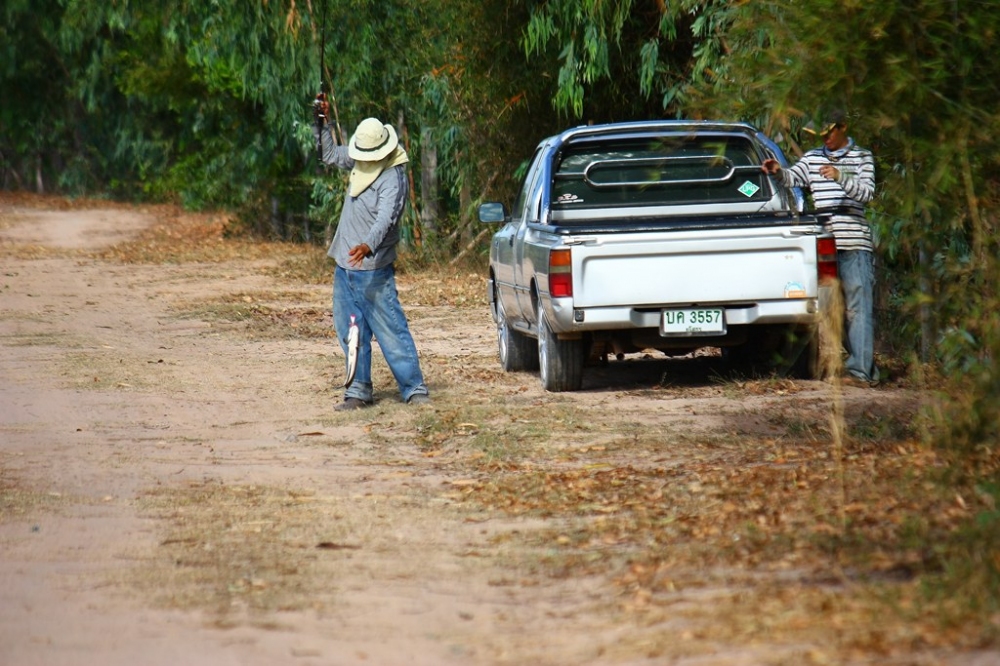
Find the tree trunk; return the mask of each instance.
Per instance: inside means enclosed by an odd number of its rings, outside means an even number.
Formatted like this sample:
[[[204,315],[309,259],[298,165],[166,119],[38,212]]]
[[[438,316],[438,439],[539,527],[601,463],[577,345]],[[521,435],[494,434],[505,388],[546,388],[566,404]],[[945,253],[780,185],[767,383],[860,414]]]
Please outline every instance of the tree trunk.
[[[404,245],[412,243],[416,247],[422,247],[422,227],[419,210],[417,203],[413,169],[407,168],[407,176],[409,184],[409,193],[411,214],[404,215],[401,225],[401,240]],[[413,154],[404,114],[401,109],[397,116],[397,131],[403,143],[404,148],[408,155]],[[407,228],[412,232],[408,236]],[[405,226],[409,220],[409,227]]]
[[[42,156],[39,152],[36,156],[35,172],[36,186],[36,190],[38,194],[44,194],[45,190],[42,169]]]
[[[473,212],[472,210],[473,204],[470,186],[466,180],[460,188],[459,197],[460,210],[459,211],[459,221],[461,228],[466,229],[463,233],[463,241],[467,242],[471,239],[473,231],[473,226],[470,222]]]
[[[8,167],[3,169],[3,181],[0,185],[5,190],[10,189],[9,184],[11,177],[16,183],[17,189],[24,189],[23,183],[17,169],[17,165],[12,161]],[[0,151],[0,164],[6,163],[6,156]]]
[[[437,231],[437,222],[440,215],[438,189],[438,163],[437,148],[433,145],[431,130],[424,128],[421,132],[421,192],[422,200],[421,221],[423,228],[432,232]]]
[[[936,338],[934,318],[930,304],[937,298],[932,293],[933,289],[929,275],[931,268],[931,258],[926,246],[926,240],[921,238],[918,243],[918,260],[919,290],[922,297],[919,309],[920,333],[920,357],[922,363],[929,363],[932,355],[932,346]],[[931,223],[930,215],[925,211],[923,218],[927,229]]]
[[[272,196],[270,200],[271,206],[271,214],[270,219],[272,231],[275,236],[278,240],[285,240],[285,234],[284,223],[281,217],[279,201],[277,197]]]

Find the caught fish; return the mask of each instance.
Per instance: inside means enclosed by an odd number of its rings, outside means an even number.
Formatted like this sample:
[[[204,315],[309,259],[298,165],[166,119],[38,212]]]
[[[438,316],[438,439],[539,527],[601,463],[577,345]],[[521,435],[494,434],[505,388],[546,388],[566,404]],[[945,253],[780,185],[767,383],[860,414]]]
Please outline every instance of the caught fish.
[[[347,376],[343,387],[348,388],[352,383],[355,377],[357,368],[359,342],[360,334],[355,315],[351,315],[351,323],[348,330],[347,339]]]

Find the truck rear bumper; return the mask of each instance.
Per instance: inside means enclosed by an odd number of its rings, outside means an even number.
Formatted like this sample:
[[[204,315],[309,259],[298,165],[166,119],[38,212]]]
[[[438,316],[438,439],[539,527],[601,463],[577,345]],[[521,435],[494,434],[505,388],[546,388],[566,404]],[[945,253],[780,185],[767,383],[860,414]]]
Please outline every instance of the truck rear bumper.
[[[666,305],[660,308],[609,307],[573,308],[571,299],[551,299],[552,310],[550,324],[556,333],[571,333],[660,327],[661,310],[673,307],[690,307],[686,305]],[[819,311],[819,299],[815,298],[787,299],[744,304],[701,304],[707,307],[720,307],[724,309],[726,325],[809,324],[816,322]]]

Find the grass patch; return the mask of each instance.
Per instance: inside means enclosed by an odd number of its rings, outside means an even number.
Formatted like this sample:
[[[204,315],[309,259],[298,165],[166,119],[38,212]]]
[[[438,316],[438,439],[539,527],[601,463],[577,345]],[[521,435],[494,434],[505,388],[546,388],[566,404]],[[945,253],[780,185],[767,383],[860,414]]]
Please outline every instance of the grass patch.
[[[335,263],[327,256],[325,248],[309,245],[295,245],[291,247],[283,247],[283,252],[276,256],[276,265],[264,267],[261,272],[277,279],[293,283],[316,285],[331,285]]]
[[[214,625],[226,628],[243,625],[274,629],[275,613],[308,611],[320,617],[336,611],[343,584],[354,594],[361,570],[373,580],[417,580],[426,575],[427,550],[441,547],[432,541],[407,544],[405,557],[400,554],[399,531],[442,517],[440,506],[431,507],[428,497],[416,489],[400,495],[327,495],[311,489],[280,488],[257,485],[232,485],[214,480],[170,488],[160,487],[145,492],[139,499],[140,513],[161,523],[160,538],[154,552],[139,566],[123,573],[117,582],[163,609],[204,612]],[[410,476],[409,470],[399,470],[390,462],[386,477]]]
[[[19,261],[29,261],[79,256],[83,251],[37,245],[15,243],[7,241],[0,241],[0,257],[10,260]]]
[[[231,293],[216,299],[175,305],[179,318],[200,320],[231,325],[229,329],[236,329],[253,339],[279,340],[284,339],[336,339],[336,334],[332,324],[331,310],[300,304],[315,300],[310,293],[298,291],[278,292]]]
[[[600,436],[600,426],[590,423],[583,410],[571,404],[549,406],[543,414],[518,400],[504,400],[500,405],[488,399],[484,402],[464,402],[459,407],[447,406],[422,413],[417,420],[415,443],[426,454],[436,455],[448,450],[478,452],[477,458],[485,465],[515,463],[534,458],[536,454],[551,455],[554,450],[569,451]]]
[[[60,359],[61,373],[69,385],[76,388],[99,390],[140,390],[145,391],[162,386],[162,373],[150,369],[162,364],[154,361],[125,358],[114,350],[99,350],[101,351],[78,352],[66,354]]]
[[[785,441],[780,458],[773,455],[773,441],[761,440],[754,447],[744,441],[740,448],[712,451],[689,449],[690,460],[666,465],[621,465],[618,456],[601,461],[597,452],[586,466],[553,470],[537,464],[496,475],[470,495],[469,499],[510,514],[589,518],[613,515],[614,520],[586,520],[576,527],[589,536],[577,540],[600,544],[609,542],[636,549],[632,559],[654,563],[666,552],[660,547],[671,543],[670,558],[690,551],[689,566],[707,562],[742,567],[771,566],[867,567],[877,571],[911,559],[899,527],[905,515],[934,515],[943,518],[934,528],[944,528],[950,515],[946,498],[929,498],[924,487],[928,475],[912,476],[912,468],[933,469],[926,454],[911,453],[880,457],[858,456],[845,471],[847,506],[841,506],[837,461],[809,444],[796,446]],[[678,551],[679,542],[692,550]],[[841,524],[842,511],[848,522]]]
[[[406,305],[427,305],[438,306],[445,305],[460,308],[486,308],[486,280],[482,274],[466,272],[448,268],[443,268],[439,271],[424,269],[409,271],[400,271],[397,275],[401,300]]]
[[[107,261],[126,264],[156,264],[217,263],[235,261],[273,261],[273,257],[306,252],[306,247],[291,244],[259,242],[249,238],[228,238],[225,233],[231,217],[223,213],[190,213],[172,206],[148,206],[140,210],[154,216],[155,222],[134,239],[120,243],[96,253],[97,258]]]
[[[244,615],[261,616],[270,612],[326,608],[332,593],[317,583],[326,561],[340,559],[361,547],[348,533],[353,523],[343,521],[334,499],[318,497],[314,492],[208,482],[190,487],[150,491],[141,498],[141,510],[148,516],[166,521],[167,527],[154,558],[134,573],[134,584],[154,598],[157,606],[172,609],[201,610],[212,614],[219,625],[240,621]]]
[[[16,333],[5,335],[0,335],[0,340],[2,340],[4,345],[10,347],[44,347],[77,348],[81,347],[82,343],[76,341],[61,333],[41,333]]]
[[[43,493],[26,488],[10,475],[9,471],[0,466],[0,523],[28,520],[40,511],[52,511],[66,501],[60,493]]]

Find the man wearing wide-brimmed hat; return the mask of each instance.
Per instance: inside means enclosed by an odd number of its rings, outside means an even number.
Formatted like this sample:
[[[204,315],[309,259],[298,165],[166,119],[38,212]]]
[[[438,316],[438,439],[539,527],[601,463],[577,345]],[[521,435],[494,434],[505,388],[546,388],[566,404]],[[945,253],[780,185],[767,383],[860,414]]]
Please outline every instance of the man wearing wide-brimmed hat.
[[[766,172],[778,175],[787,186],[808,188],[812,193],[816,213],[825,220],[827,228],[835,236],[838,253],[838,270],[844,295],[846,311],[847,380],[863,385],[874,386],[879,382],[879,373],[874,361],[874,248],[872,231],[865,215],[865,205],[873,198],[875,190],[873,157],[870,151],[859,147],[848,134],[847,117],[842,110],[834,110],[827,113],[818,129],[807,124],[806,131],[822,138],[823,145],[805,153],[797,163],[784,171],[775,159],[765,160],[762,166]]]
[[[374,118],[361,121],[347,147],[336,145],[328,125],[319,132],[322,144],[322,162],[351,171],[339,223],[328,254],[336,263],[333,290],[333,319],[346,358],[350,359],[348,333],[353,320],[358,329],[356,365],[342,402],[334,409],[347,410],[365,408],[373,403],[371,368],[372,336],[376,340],[397,382],[403,401],[410,404],[425,404],[429,402],[428,390],[421,372],[417,351],[398,297],[394,274],[394,264],[399,237],[399,223],[406,204],[409,184],[405,164],[409,161],[393,127]]]

